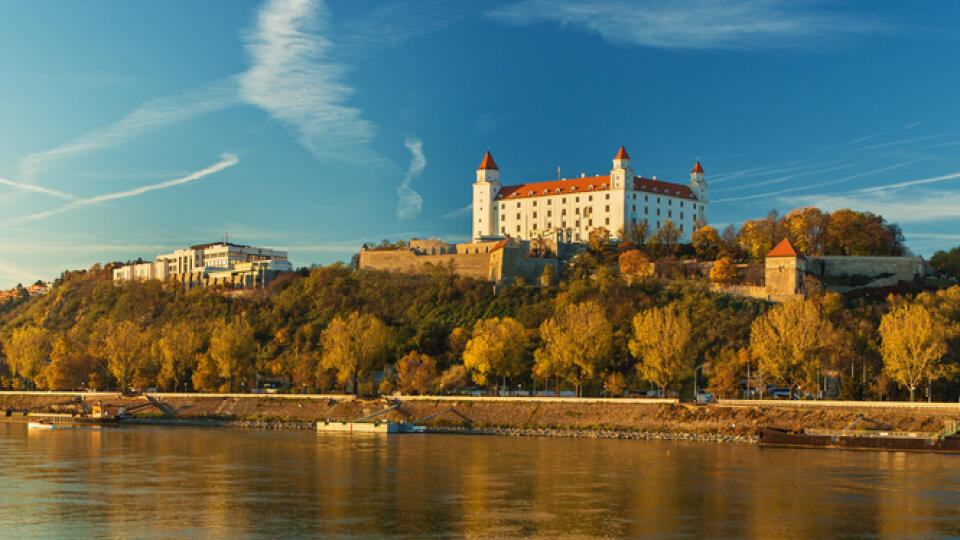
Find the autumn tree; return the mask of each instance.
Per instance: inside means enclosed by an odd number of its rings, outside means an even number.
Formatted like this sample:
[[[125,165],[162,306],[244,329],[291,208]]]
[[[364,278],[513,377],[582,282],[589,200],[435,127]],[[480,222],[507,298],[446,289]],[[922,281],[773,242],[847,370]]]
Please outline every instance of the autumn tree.
[[[899,306],[882,317],[879,329],[882,341],[881,347],[884,369],[891,378],[899,384],[909,389],[910,401],[914,400],[915,390],[923,381],[938,378],[941,373],[940,360],[947,351],[948,327],[919,303]]]
[[[381,368],[392,350],[394,343],[393,333],[389,327],[374,315],[354,312],[346,318],[337,315],[322,333],[321,341],[323,350],[321,362],[322,367],[336,371],[340,382],[352,384],[355,393],[359,394],[359,381],[365,379],[374,371]]]
[[[475,323],[472,333],[472,337],[466,345],[463,355],[463,363],[472,373],[472,378],[476,384],[483,386],[494,383],[497,377],[504,383],[506,379],[522,375],[527,370],[527,350],[529,345],[526,330],[520,322],[510,317],[481,319]]]
[[[430,394],[436,386],[437,378],[437,371],[436,362],[430,356],[421,354],[415,351],[411,351],[397,362],[396,367],[398,377],[399,389],[406,394],[415,394],[423,395]]]
[[[709,273],[709,277],[712,282],[723,285],[732,285],[740,282],[740,278],[737,267],[730,258],[724,257],[717,260],[712,267]]]
[[[43,387],[50,390],[71,390],[80,389],[86,382],[92,367],[90,359],[85,346],[77,338],[75,330],[68,335],[60,335],[54,339],[50,354],[50,363],[43,371],[41,377]]]
[[[646,242],[648,234],[648,224],[642,220],[638,223],[629,225],[625,235],[630,243],[638,247],[643,246]]]
[[[610,239],[610,233],[606,228],[601,226],[591,230],[589,234],[589,246],[592,251],[596,253],[599,253],[603,251],[608,247]]]
[[[193,323],[182,321],[180,322],[172,322],[164,326],[158,340],[154,342],[153,347],[154,354],[160,361],[159,384],[169,389],[176,390],[181,388],[181,384],[185,383],[187,375],[195,369],[198,363],[198,358],[204,344],[204,338]]]
[[[709,363],[710,370],[712,375],[708,388],[709,392],[723,398],[740,398],[741,379],[745,376],[750,359],[749,352],[746,348],[736,350],[729,348],[723,348]]]
[[[640,361],[636,367],[641,376],[659,386],[666,398],[668,385],[691,375],[694,365],[694,359],[691,353],[692,324],[688,316],[675,305],[671,305],[662,308],[656,307],[641,311],[632,319],[633,336],[628,345],[631,354]]]
[[[708,225],[702,225],[695,230],[691,236],[691,243],[693,246],[696,254],[699,259],[708,260],[715,260],[720,250],[721,241],[720,236],[716,229]]]
[[[738,243],[751,260],[758,262],[763,260],[765,256],[779,240],[778,236],[778,220],[776,211],[771,211],[766,218],[758,220],[747,220],[740,228],[738,235]]]
[[[40,327],[34,326],[23,326],[14,330],[11,336],[4,346],[7,358],[7,363],[13,375],[21,377],[24,381],[36,387],[36,379],[40,374],[49,356],[51,346],[49,333]]]
[[[471,377],[469,368],[462,364],[453,364],[441,374],[438,382],[441,393],[449,391],[459,391],[464,389],[469,385]]]
[[[818,255],[823,254],[828,216],[816,207],[803,207],[792,211],[783,218],[783,227],[791,243],[801,255]]]
[[[824,357],[830,352],[828,344],[832,342],[832,337],[835,332],[833,325],[823,317],[815,303],[802,300],[794,300],[774,307],[764,315],[755,319],[751,326],[749,350],[752,356],[758,360],[760,369],[774,380],[793,386],[801,386],[805,383],[814,384],[824,364]]]
[[[650,258],[643,252],[639,250],[630,250],[619,255],[618,260],[620,272],[625,275],[632,276],[644,275],[650,272]]]
[[[540,327],[541,346],[536,350],[534,372],[537,377],[546,378],[559,375],[576,384],[577,395],[582,395],[583,380],[593,379],[602,372],[612,357],[613,329],[601,307],[593,301],[577,304],[569,304],[559,310],[554,317],[543,322]]]
[[[220,377],[229,381],[229,392],[234,392],[234,385],[236,377],[243,377],[249,373],[257,348],[253,330],[245,318],[240,317],[231,321],[221,320],[216,323],[211,331],[209,348],[207,354],[216,366]]]
[[[140,361],[145,351],[145,342],[143,338],[143,328],[131,321],[122,321],[118,323],[108,323],[103,329],[105,336],[102,342],[103,353],[107,361],[107,368],[119,385],[121,390],[126,391],[129,387]]]

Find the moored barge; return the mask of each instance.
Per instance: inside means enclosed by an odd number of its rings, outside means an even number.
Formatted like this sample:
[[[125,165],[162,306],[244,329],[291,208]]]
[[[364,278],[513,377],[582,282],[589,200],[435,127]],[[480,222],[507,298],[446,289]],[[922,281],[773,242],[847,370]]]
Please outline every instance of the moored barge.
[[[841,432],[831,433],[820,430],[791,430],[772,427],[764,427],[759,430],[759,443],[763,446],[815,448],[829,448],[871,450],[882,450],[953,453],[960,453],[960,434],[954,433],[929,433],[899,432],[876,430],[855,432],[848,434]]]

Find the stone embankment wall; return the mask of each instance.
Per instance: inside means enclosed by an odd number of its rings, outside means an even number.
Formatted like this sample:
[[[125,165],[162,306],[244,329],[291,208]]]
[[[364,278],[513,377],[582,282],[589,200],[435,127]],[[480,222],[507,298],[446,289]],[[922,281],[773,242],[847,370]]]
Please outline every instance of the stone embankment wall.
[[[360,252],[359,268],[419,274],[426,272],[425,264],[440,265],[452,265],[458,275],[484,280],[490,280],[490,253],[427,255],[417,255],[408,250],[364,250]]]
[[[710,440],[740,440],[754,435],[759,427],[769,425],[787,428],[841,429],[862,414],[874,425],[893,430],[935,432],[942,430],[945,419],[960,417],[960,405],[886,402],[862,404],[856,402],[722,401],[718,405],[700,406],[676,403],[672,400],[539,398],[475,398],[452,396],[401,396],[379,399],[358,399],[342,395],[275,395],[157,394],[149,396],[160,405],[150,406],[146,397],[121,397],[116,394],[36,393],[2,392],[0,396],[0,420],[6,410],[46,411],[81,400],[88,404],[123,405],[139,416],[139,422],[288,429],[310,428],[317,419],[353,420],[395,405],[400,407],[378,417],[382,420],[410,422],[436,414],[424,424],[433,429],[471,432],[560,436],[595,436],[588,433],[618,438],[651,438],[632,433],[661,434],[669,438],[677,438],[676,434],[705,435]]]

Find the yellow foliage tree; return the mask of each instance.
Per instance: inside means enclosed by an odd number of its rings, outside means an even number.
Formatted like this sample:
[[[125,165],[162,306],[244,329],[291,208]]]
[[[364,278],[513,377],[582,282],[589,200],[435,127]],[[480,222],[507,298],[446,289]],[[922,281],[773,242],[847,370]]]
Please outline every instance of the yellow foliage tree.
[[[896,382],[910,390],[910,402],[914,400],[915,390],[923,381],[939,377],[943,371],[939,361],[947,351],[948,327],[920,304],[911,304],[898,307],[882,317],[879,329],[882,341],[881,349],[885,373]]]
[[[510,317],[477,320],[473,329],[472,337],[467,344],[463,354],[464,365],[471,370],[473,379],[476,384],[483,386],[491,384],[499,377],[503,380],[520,375],[526,370],[526,364],[528,341],[526,330],[520,322]]]
[[[8,365],[13,373],[36,387],[36,380],[48,359],[51,348],[50,337],[47,331],[37,326],[23,326],[14,330],[4,347]]]
[[[694,359],[690,349],[692,334],[692,324],[688,316],[674,305],[661,308],[657,307],[645,310],[637,314],[633,320],[633,338],[629,343],[629,350],[640,362],[635,366],[642,377],[658,385],[666,398],[668,386],[672,383],[684,379],[692,374]]]
[[[721,240],[718,231],[714,228],[708,225],[703,225],[695,230],[691,236],[691,242],[698,258],[706,260],[712,260],[716,259],[720,249]]]
[[[179,389],[186,379],[186,374],[197,366],[199,354],[204,344],[204,339],[193,323],[185,322],[174,322],[166,325],[163,329],[160,337],[153,345],[154,355],[160,359],[160,370],[158,383],[168,389],[175,390]]]
[[[359,381],[368,377],[372,371],[381,368],[394,345],[393,333],[389,327],[374,315],[354,312],[345,319],[338,314],[322,333],[321,340],[323,350],[321,364],[323,368],[335,370],[341,383],[351,383],[355,393],[359,393]]]
[[[108,371],[116,380],[122,390],[127,390],[135,374],[138,364],[142,357],[145,349],[142,328],[131,321],[124,321],[117,323],[107,323],[105,337],[103,341],[103,352],[106,358]]]
[[[590,231],[589,236],[589,245],[591,250],[598,253],[606,249],[609,244],[610,238],[610,233],[606,228],[601,226]]]
[[[210,343],[207,354],[216,366],[220,377],[229,381],[230,392],[234,391],[235,378],[246,376],[251,369],[256,350],[256,344],[253,329],[244,318],[239,318],[232,321],[221,320],[213,327],[210,338]]]
[[[618,260],[620,272],[625,275],[632,276],[637,276],[644,275],[650,272],[650,258],[646,254],[639,250],[629,250],[619,255]]]
[[[411,351],[397,362],[396,368],[398,376],[400,390],[405,393],[425,395],[431,393],[437,384],[437,369],[436,362],[430,356]]]
[[[832,324],[824,318],[814,303],[802,300],[795,300],[774,307],[764,315],[755,319],[751,326],[750,343],[749,349],[752,356],[758,360],[760,368],[765,375],[769,375],[773,380],[793,386],[802,386],[805,382],[814,385],[820,371],[824,364],[824,357],[830,353],[828,345],[834,341],[836,332]]]
[[[599,375],[611,359],[613,335],[612,325],[598,304],[589,301],[579,304],[569,304],[561,309],[554,317],[543,322],[540,327],[541,345],[535,353],[534,375],[543,378],[558,375],[576,384],[577,395],[582,395],[582,387],[584,380],[592,379]]]
[[[740,282],[740,278],[737,268],[732,259],[724,257],[717,260],[712,267],[709,273],[710,280],[714,283],[725,285],[732,285]]]

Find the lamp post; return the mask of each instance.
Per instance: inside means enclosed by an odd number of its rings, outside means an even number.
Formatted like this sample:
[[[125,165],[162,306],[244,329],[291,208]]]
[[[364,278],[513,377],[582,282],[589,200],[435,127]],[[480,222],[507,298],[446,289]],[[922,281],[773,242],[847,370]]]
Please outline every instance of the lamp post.
[[[698,394],[699,396],[698,388],[698,384],[697,371],[702,369],[702,365],[695,367],[694,372],[694,402],[698,404]]]

